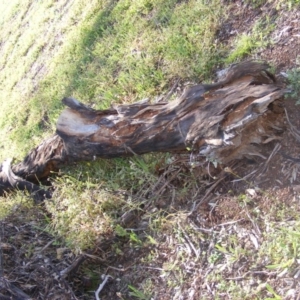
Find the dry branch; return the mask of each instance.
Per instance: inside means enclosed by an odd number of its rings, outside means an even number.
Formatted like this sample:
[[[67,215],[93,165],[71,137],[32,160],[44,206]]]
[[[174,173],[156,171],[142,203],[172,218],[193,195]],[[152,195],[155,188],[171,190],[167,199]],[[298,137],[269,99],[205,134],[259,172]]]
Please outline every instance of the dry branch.
[[[61,114],[57,122],[57,135],[45,141],[30,152],[24,161],[12,167],[13,173],[21,178],[31,181],[39,180],[48,176],[51,171],[57,171],[61,164],[84,160],[91,160],[97,157],[106,158],[122,157],[153,152],[184,152],[189,151],[197,156],[204,156],[210,159],[225,163],[251,155],[260,155],[257,145],[271,141],[282,126],[283,113],[282,109],[278,109],[278,101],[282,96],[284,92],[276,83],[273,75],[268,73],[268,64],[250,61],[235,65],[225,71],[222,79],[214,84],[200,84],[187,89],[179,98],[173,101],[153,104],[147,103],[136,103],[129,105],[120,105],[107,110],[94,110],[71,98],[64,98],[63,102],[67,107]],[[1,172],[0,178],[4,178]]]

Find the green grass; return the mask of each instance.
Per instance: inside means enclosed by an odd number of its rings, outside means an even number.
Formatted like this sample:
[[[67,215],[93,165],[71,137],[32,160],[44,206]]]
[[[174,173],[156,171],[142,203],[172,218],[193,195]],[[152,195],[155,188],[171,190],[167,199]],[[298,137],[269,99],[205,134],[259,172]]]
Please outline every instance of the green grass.
[[[0,35],[1,46],[0,53],[0,61],[1,71],[0,78],[1,86],[0,95],[2,102],[0,116],[0,131],[3,138],[3,150],[1,154],[1,159],[12,155],[21,158],[28,149],[39,142],[41,138],[49,135],[49,131],[53,133],[54,125],[54,120],[49,119],[49,115],[60,107],[59,101],[64,93],[64,89],[63,78],[58,75],[60,66],[65,63],[64,56],[69,45],[76,42],[75,38],[77,30],[91,18],[102,6],[100,2],[95,0],[90,2],[87,8],[81,1],[66,2],[60,1],[55,2],[51,0],[39,2],[13,0],[9,2],[5,1],[1,5],[2,16],[1,22],[6,25],[1,26]],[[47,83],[46,78],[53,80]]]
[[[1,40],[9,38],[5,43],[1,55],[4,68],[0,79],[5,89],[1,93],[1,98],[7,99],[2,111],[0,128],[2,133],[9,137],[4,144],[3,157],[13,149],[13,153],[19,158],[43,137],[54,131],[56,120],[63,107],[60,102],[63,96],[72,96],[88,104],[92,104],[99,108],[107,107],[114,103],[126,103],[160,94],[168,89],[175,78],[196,81],[208,78],[220,59],[219,50],[214,41],[214,35],[218,27],[222,12],[219,0],[214,0],[208,4],[202,1],[179,2],[174,0],[114,1],[93,1],[84,11],[81,2],[76,0],[66,13],[61,2],[55,3],[49,0],[41,5],[28,2],[16,2],[11,11],[7,12],[11,19],[6,16],[8,22],[15,18],[15,26],[1,33]],[[40,66],[43,74],[37,73],[42,78],[35,83],[35,72]],[[35,18],[30,15],[37,14],[39,18]]]

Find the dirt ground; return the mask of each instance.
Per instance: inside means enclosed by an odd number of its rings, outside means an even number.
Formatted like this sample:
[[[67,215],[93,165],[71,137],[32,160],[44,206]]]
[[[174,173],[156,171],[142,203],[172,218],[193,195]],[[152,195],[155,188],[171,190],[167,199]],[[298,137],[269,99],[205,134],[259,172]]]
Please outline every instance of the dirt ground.
[[[151,279],[152,285],[158,287],[156,299],[202,299],[199,290],[192,290],[190,286],[185,287],[190,294],[180,297],[171,292],[161,276],[161,268],[173,255],[163,242],[160,246],[154,246],[150,244],[146,247],[133,249],[127,241],[123,243],[122,237],[110,236],[104,237],[96,248],[87,253],[76,255],[66,248],[61,248],[56,245],[56,239],[46,232],[39,230],[39,221],[44,222],[45,215],[37,213],[28,220],[26,210],[18,217],[12,216],[2,221],[1,244],[2,254],[1,271],[5,270],[7,281],[3,276],[0,285],[0,299],[30,299],[25,295],[31,295],[32,299],[94,299],[94,294],[88,290],[100,282],[101,274],[110,274],[115,279],[109,279],[107,284],[101,293],[101,299],[139,299],[128,293],[128,284],[136,286],[147,278]],[[222,181],[216,185],[211,197],[205,200],[202,205],[196,207],[190,217],[191,224],[196,224],[206,230],[225,222],[233,222],[243,217],[244,210],[239,211],[229,192],[238,194],[250,186],[244,182],[251,182],[256,191],[261,190],[267,191],[273,197],[266,197],[263,193],[256,198],[262,211],[267,211],[272,203],[268,199],[275,197],[280,202],[287,205],[291,204],[300,191],[300,142],[295,137],[292,129],[300,129],[300,106],[295,106],[295,99],[282,99],[282,106],[286,111],[284,125],[284,132],[280,135],[281,139],[275,140],[261,148],[261,155],[266,158],[259,157],[239,162],[232,167],[232,172]],[[218,39],[229,43],[237,34],[248,31],[257,19],[263,15],[268,15],[270,19],[276,20],[276,28],[272,34],[273,44],[255,54],[255,58],[265,59],[275,66],[278,79],[283,85],[285,80],[283,72],[300,64],[300,11],[289,11],[277,12],[270,3],[256,9],[240,1],[233,1],[232,18],[224,23],[220,30]],[[155,264],[149,263],[146,267],[141,263],[146,253],[150,255],[152,251],[156,252]],[[112,250],[115,244],[122,244],[123,256],[117,258]],[[161,207],[169,205],[171,200],[160,201],[155,204]],[[99,269],[98,277],[88,276],[89,271]],[[183,203],[174,203],[174,209],[182,207]],[[185,208],[192,209],[192,203],[185,203]],[[201,245],[208,250],[209,240]],[[194,285],[201,279],[194,277]],[[215,210],[211,209],[212,203],[216,203]],[[184,265],[185,269],[196,267]]]

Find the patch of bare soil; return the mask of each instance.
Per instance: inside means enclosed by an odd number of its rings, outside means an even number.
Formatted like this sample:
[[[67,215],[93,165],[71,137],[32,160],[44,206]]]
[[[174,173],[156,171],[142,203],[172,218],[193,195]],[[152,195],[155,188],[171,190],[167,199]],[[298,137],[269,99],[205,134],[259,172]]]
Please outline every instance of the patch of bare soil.
[[[81,285],[77,286],[77,282],[82,282],[82,278],[78,279],[75,272],[84,259],[83,255],[76,257],[73,253],[66,248],[57,245],[58,240],[40,228],[40,222],[45,218],[39,209],[34,209],[29,212],[25,210],[21,213],[18,209],[17,217],[12,215],[1,222],[1,258],[0,299],[83,299],[80,291]],[[28,214],[32,216],[28,221]],[[72,290],[77,290],[76,295]]]
[[[267,49],[261,53],[261,57],[271,62],[276,66],[278,70],[285,70],[297,67],[300,63],[299,57],[300,49],[300,11],[296,9],[291,11],[283,11],[279,13],[276,19],[276,28],[272,34],[271,38],[273,42],[271,46]]]
[[[264,10],[261,8],[255,8],[250,5],[244,3],[244,1],[230,1],[223,0],[225,6],[230,6],[230,12],[231,12],[230,16],[220,27],[217,37],[219,41],[227,45],[232,45],[233,40],[235,39],[237,35],[244,33],[250,33],[256,21],[258,21],[264,13]]]

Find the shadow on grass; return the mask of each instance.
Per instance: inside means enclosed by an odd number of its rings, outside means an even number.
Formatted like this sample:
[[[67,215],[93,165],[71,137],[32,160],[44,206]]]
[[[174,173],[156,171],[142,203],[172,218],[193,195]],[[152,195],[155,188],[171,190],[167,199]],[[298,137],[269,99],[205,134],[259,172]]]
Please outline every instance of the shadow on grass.
[[[107,108],[112,102],[119,103],[130,102],[147,97],[157,96],[173,85],[175,79],[180,78],[198,81],[208,76],[218,60],[218,50],[211,43],[214,30],[209,27],[217,25],[209,18],[211,13],[205,5],[199,4],[195,13],[193,6],[185,2],[170,0],[168,1],[158,1],[154,5],[150,0],[139,3],[127,3],[123,1],[111,1],[106,7],[95,19],[93,26],[85,30],[81,41],[75,50],[80,58],[75,57],[77,62],[70,74],[68,85],[65,90],[65,96],[74,96],[89,104],[93,104],[100,108]],[[217,6],[212,3],[212,10]],[[193,22],[193,26],[189,26],[189,22]],[[203,37],[199,36],[203,32]]]
[[[55,124],[63,108],[61,101],[62,97],[74,97],[80,101],[99,109],[106,109],[113,103],[129,103],[146,98],[153,98],[161,95],[171,88],[178,79],[186,81],[198,82],[209,76],[213,67],[217,64],[219,51],[213,41],[218,19],[216,15],[220,15],[220,9],[215,0],[210,3],[209,7],[201,2],[191,2],[170,0],[166,1],[159,0],[148,1],[144,0],[140,2],[116,1],[109,1],[95,10],[89,18],[81,23],[78,35],[72,42],[72,35],[65,46],[68,50],[63,57],[58,57],[53,63],[53,69],[46,79],[42,82],[37,93],[28,105],[29,112],[20,114],[17,119],[16,129],[11,136],[15,143],[23,144],[34,137],[38,137],[48,129],[55,130]]]

